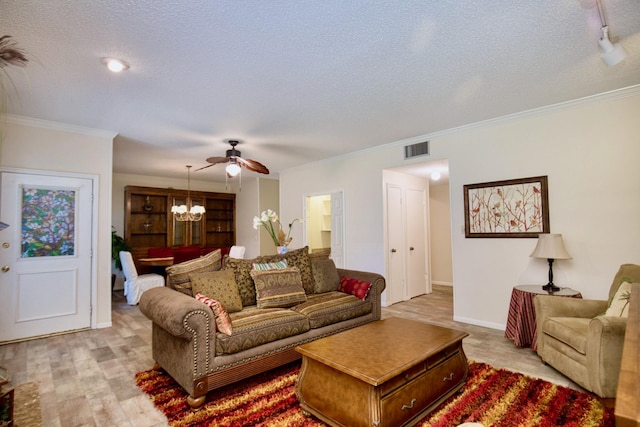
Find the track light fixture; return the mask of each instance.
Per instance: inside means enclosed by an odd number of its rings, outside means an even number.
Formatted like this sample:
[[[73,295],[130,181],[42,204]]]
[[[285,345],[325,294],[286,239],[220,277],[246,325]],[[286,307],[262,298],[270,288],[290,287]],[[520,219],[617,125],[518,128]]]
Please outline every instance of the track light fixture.
[[[602,26],[601,28],[602,36],[599,41],[599,44],[603,51],[601,54],[601,59],[608,67],[612,67],[616,65],[626,58],[627,53],[620,43],[612,43],[609,38],[609,32],[600,0],[596,0],[596,3]]]

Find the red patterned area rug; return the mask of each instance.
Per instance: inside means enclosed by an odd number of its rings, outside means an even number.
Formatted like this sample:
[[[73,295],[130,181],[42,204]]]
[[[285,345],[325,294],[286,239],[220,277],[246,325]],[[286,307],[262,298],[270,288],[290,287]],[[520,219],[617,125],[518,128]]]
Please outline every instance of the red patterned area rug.
[[[497,369],[482,363],[470,363],[469,375],[463,388],[420,421],[417,426],[443,427],[456,426],[465,422],[476,422],[488,426],[522,427],[539,426],[557,427],[564,426],[579,427],[614,426],[613,408],[606,408],[596,396],[502,369]],[[206,402],[199,411],[191,411],[186,401],[187,393],[162,370],[150,370],[138,373],[135,378],[138,385],[167,417],[171,426],[322,426],[326,425],[315,418],[303,416],[295,395],[295,383],[300,367],[299,361],[210,393]]]

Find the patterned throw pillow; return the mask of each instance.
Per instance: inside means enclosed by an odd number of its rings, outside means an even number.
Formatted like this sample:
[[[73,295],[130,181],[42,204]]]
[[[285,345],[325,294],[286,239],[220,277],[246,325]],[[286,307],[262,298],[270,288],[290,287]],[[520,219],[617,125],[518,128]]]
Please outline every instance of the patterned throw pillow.
[[[251,275],[255,283],[257,303],[257,308],[280,308],[289,307],[306,301],[306,294],[301,282],[300,271],[294,267],[293,268],[259,271],[255,270],[251,271]]]
[[[192,290],[195,293],[199,293],[219,302],[229,314],[243,310],[242,301],[239,294],[233,271],[226,270],[194,274],[190,275]]]
[[[351,294],[361,299],[361,300],[365,300],[367,296],[372,284],[370,282],[360,281],[356,279],[343,276],[340,279],[338,291]]]
[[[334,291],[338,290],[340,279],[337,269],[333,260],[329,258],[311,257],[311,266],[314,283],[314,293],[316,294]]]
[[[286,259],[277,262],[257,263],[253,263],[252,265],[252,269],[261,271],[268,270],[281,269],[288,268],[288,265]]]
[[[225,256],[223,270],[230,270],[234,272],[239,293],[244,307],[254,305],[256,304],[256,300],[255,285],[251,276],[250,273],[252,269],[253,260],[238,259]]]
[[[228,314],[223,307],[219,302],[215,300],[196,292],[195,299],[204,303],[210,307],[214,313],[216,325],[216,330],[230,336],[232,335],[232,323],[230,318]]]
[[[631,284],[627,281],[623,281],[618,288],[610,304],[605,313],[605,316],[628,317],[629,305],[629,300],[631,288]]]
[[[289,267],[295,267],[299,269],[303,287],[307,294],[312,294],[314,290],[313,276],[312,277],[308,246],[290,251],[284,254],[265,256],[260,257],[255,261],[260,263],[281,261],[282,260],[286,260]]]
[[[166,271],[167,277],[167,286],[173,288],[190,296],[193,296],[189,274],[220,270],[221,266],[221,250],[217,249],[202,257],[167,267]]]

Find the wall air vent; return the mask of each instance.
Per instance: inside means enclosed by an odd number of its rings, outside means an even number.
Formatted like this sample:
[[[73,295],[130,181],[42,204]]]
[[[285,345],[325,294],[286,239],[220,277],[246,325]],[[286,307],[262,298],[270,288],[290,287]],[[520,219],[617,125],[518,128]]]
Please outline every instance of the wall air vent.
[[[405,146],[404,149],[404,155],[405,159],[426,155],[429,155],[429,141],[423,142]]]

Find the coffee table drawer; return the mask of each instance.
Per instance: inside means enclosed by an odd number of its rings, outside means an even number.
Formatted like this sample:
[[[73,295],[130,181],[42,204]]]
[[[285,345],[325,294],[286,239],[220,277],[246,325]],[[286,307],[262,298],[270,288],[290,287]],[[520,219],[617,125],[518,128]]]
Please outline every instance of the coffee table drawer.
[[[409,382],[380,401],[381,426],[400,426],[411,420],[422,413],[433,404],[438,401],[450,391],[456,388],[466,377],[467,362],[461,353],[455,353],[451,357],[422,375]]]

